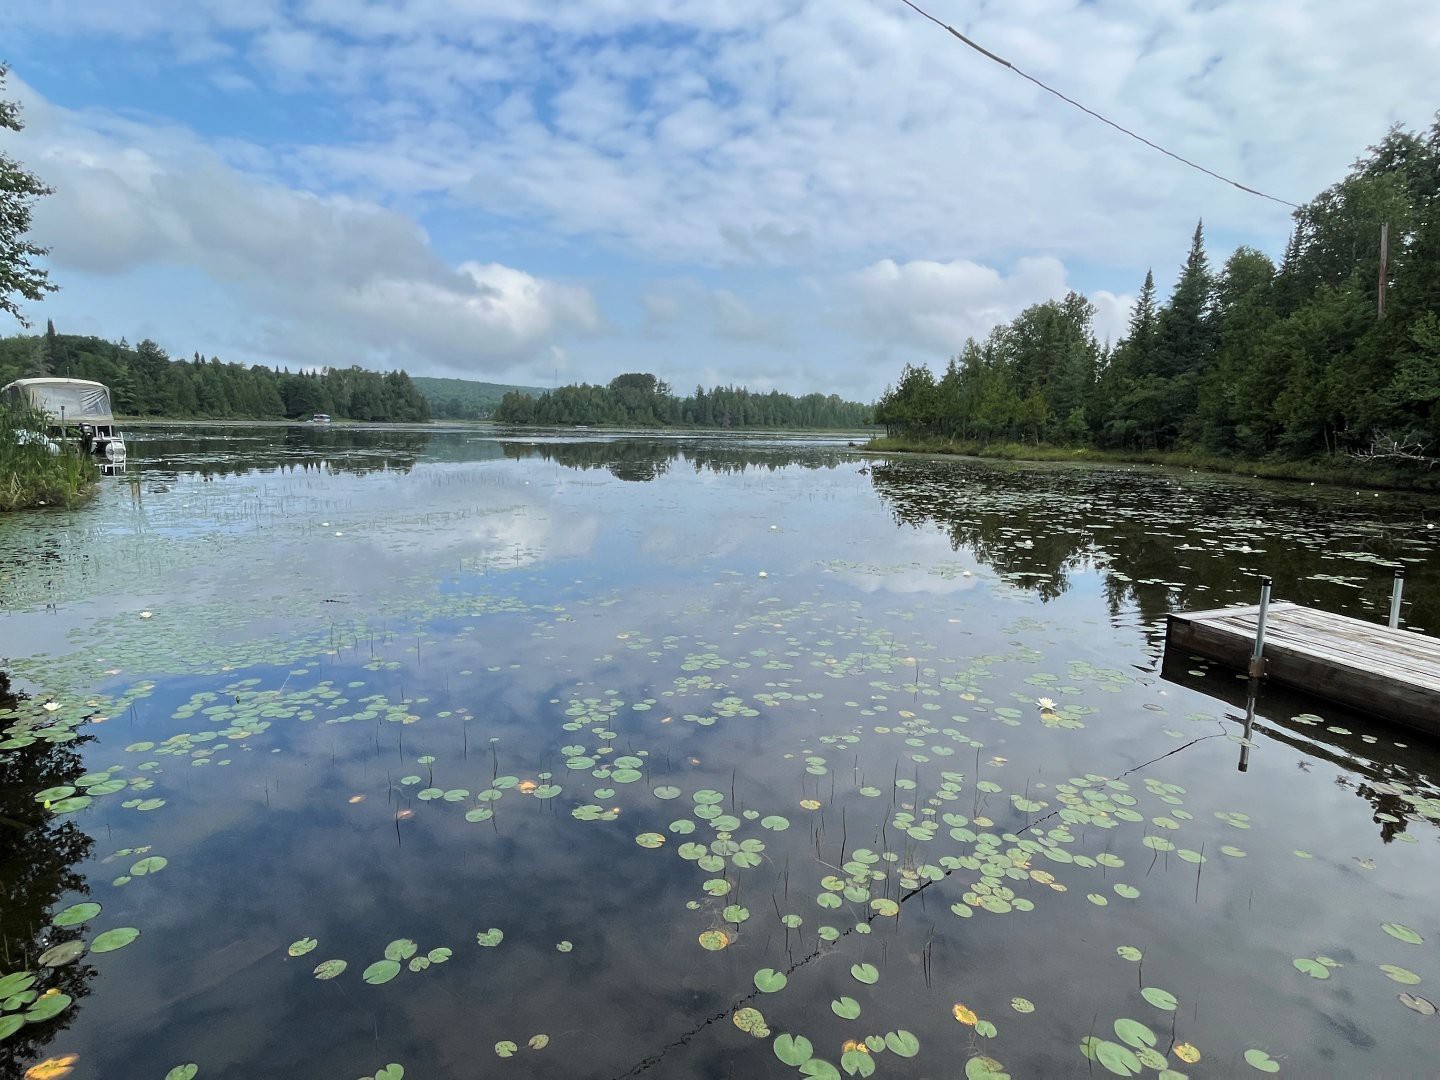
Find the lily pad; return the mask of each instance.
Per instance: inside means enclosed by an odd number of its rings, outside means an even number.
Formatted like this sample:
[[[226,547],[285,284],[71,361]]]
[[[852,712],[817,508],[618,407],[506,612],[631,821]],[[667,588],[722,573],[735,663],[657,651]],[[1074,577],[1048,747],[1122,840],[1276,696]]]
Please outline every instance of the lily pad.
[[[1404,942],[1417,945],[1423,943],[1423,937],[1413,929],[1400,923],[1384,923],[1381,928],[1389,935]]]
[[[1249,1065],[1259,1071],[1267,1073],[1276,1073],[1280,1071],[1280,1064],[1265,1051],[1257,1048],[1252,1048],[1245,1051],[1244,1058]]]
[[[755,973],[753,981],[757,989],[764,993],[775,993],[783,989],[788,984],[788,978],[784,973],[769,967],[761,969]]]
[[[486,931],[479,932],[476,939],[478,944],[485,947],[494,947],[499,945],[503,939],[503,932],[497,928],[491,928]]]
[[[418,949],[417,943],[410,939],[396,939],[388,944],[384,951],[384,956],[387,960],[398,961],[408,960],[415,955]]]
[[[58,913],[52,921],[56,927],[67,927],[81,924],[94,918],[101,913],[102,908],[100,904],[91,902],[87,902],[74,905]]]
[[[1405,968],[1389,964],[1380,965],[1380,970],[1386,974],[1387,978],[1403,985],[1414,985],[1421,982],[1421,976]],[[45,962],[42,956],[41,963]]]
[[[708,951],[718,951],[727,947],[730,943],[730,936],[722,929],[711,929],[701,933],[698,938],[700,945]]]
[[[857,981],[867,985],[872,985],[879,981],[879,972],[873,965],[866,963],[857,963],[851,967],[851,975]]]
[[[851,1020],[858,1018],[861,1014],[861,1007],[855,999],[847,996],[843,996],[832,1001],[830,1006],[833,1013],[842,1019]]]
[[[76,939],[58,944],[46,950],[37,958],[37,962],[40,966],[53,968],[67,965],[80,958],[86,952],[86,946],[83,940]]]
[[[1178,1003],[1176,997],[1168,991],[1160,988],[1152,987],[1144,987],[1141,991],[1142,997],[1153,1006],[1164,1011],[1175,1011]]]
[[[314,976],[317,980],[326,981],[335,978],[346,970],[348,963],[342,959],[325,960],[314,968]]]
[[[736,1010],[732,1017],[732,1021],[739,1030],[758,1038],[764,1038],[769,1036],[770,1030],[762,1013],[752,1007],[746,1007]]]
[[[885,1034],[885,1042],[887,1049],[898,1056],[906,1058],[914,1057],[919,1051],[919,1040],[914,1034],[906,1030],[902,1029]]]
[[[72,1003],[72,999],[69,995],[62,993],[48,993],[39,998],[24,1014],[25,1021],[29,1023],[38,1023],[52,1018],[65,1010]]]
[[[115,951],[130,944],[141,934],[137,928],[123,927],[113,929],[100,934],[91,944],[90,951],[94,954],[101,954]]]
[[[1436,1004],[1428,999],[1411,994],[1407,992],[1403,992],[1397,995],[1397,999],[1407,1008],[1424,1016],[1434,1016],[1438,1010]]]
[[[813,1047],[810,1041],[803,1036],[796,1036],[786,1033],[777,1037],[773,1044],[773,1053],[784,1064],[798,1068],[813,1057]]]
[[[400,962],[390,959],[384,959],[375,962],[365,969],[362,975],[364,981],[372,985],[381,985],[387,983],[396,977],[402,968]]]

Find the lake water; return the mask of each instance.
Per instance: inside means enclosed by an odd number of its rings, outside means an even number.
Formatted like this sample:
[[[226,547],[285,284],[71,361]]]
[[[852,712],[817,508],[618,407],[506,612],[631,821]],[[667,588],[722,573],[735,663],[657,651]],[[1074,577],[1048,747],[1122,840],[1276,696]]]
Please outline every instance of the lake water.
[[[80,1078],[243,1077],[360,1077],[398,1063],[409,1077],[910,1077],[1104,1075],[1434,1075],[1440,993],[1440,753],[1421,736],[1267,688],[1249,742],[1243,740],[1246,687],[1232,674],[1184,656],[1161,669],[1166,611],[1254,601],[1259,573],[1274,575],[1277,596],[1382,621],[1395,564],[1409,568],[1407,624],[1440,628],[1439,504],[1419,498],[1133,468],[864,459],[836,438],[499,438],[473,431],[228,428],[136,431],[128,470],[81,510],[0,519],[0,646],[10,682],[0,745],[0,1070]]]

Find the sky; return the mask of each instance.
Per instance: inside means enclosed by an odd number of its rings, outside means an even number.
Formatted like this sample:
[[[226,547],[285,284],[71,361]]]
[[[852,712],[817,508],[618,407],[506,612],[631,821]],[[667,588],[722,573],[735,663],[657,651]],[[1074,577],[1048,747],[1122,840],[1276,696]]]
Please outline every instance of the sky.
[[[1098,337],[1118,339],[1147,267],[1167,294],[1200,218],[1215,262],[1243,243],[1280,257],[1291,211],[1195,172],[1102,125],[983,57],[893,0],[30,0],[0,4],[0,56],[12,65],[5,95],[22,103],[25,131],[0,134],[0,147],[56,189],[38,204],[32,231],[61,290],[26,311],[66,332],[155,340],[173,353],[298,368],[350,365],[543,386],[651,370],[681,389],[724,382],[872,401],[909,361],[935,366],[1025,307],[1079,289],[1095,303]],[[1383,14],[1349,0],[921,0],[921,6],[1036,77],[1189,159],[1294,203],[1314,197],[1393,124],[1426,129],[1440,105],[1433,60],[1440,52],[1440,6],[1432,0],[1386,0]]]

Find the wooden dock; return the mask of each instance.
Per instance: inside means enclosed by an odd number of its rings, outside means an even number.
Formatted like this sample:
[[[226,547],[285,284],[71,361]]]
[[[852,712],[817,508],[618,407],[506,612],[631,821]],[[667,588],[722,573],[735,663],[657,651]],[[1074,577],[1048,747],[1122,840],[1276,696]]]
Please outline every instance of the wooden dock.
[[[1276,682],[1440,737],[1440,639],[1283,602],[1269,603],[1263,651],[1265,677]],[[1256,605],[1168,615],[1167,649],[1185,650],[1246,672],[1250,667],[1260,608]]]

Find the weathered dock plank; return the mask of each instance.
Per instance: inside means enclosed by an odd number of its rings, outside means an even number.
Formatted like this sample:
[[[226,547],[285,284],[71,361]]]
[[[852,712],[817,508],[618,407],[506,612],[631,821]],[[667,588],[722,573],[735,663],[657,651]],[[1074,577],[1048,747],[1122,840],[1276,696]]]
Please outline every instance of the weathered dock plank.
[[[1269,604],[1265,630],[1264,656],[1267,679],[1440,737],[1440,639],[1283,602]],[[1167,629],[1167,649],[1182,649],[1244,671],[1248,668],[1256,636],[1260,607],[1256,605],[1170,614]]]

